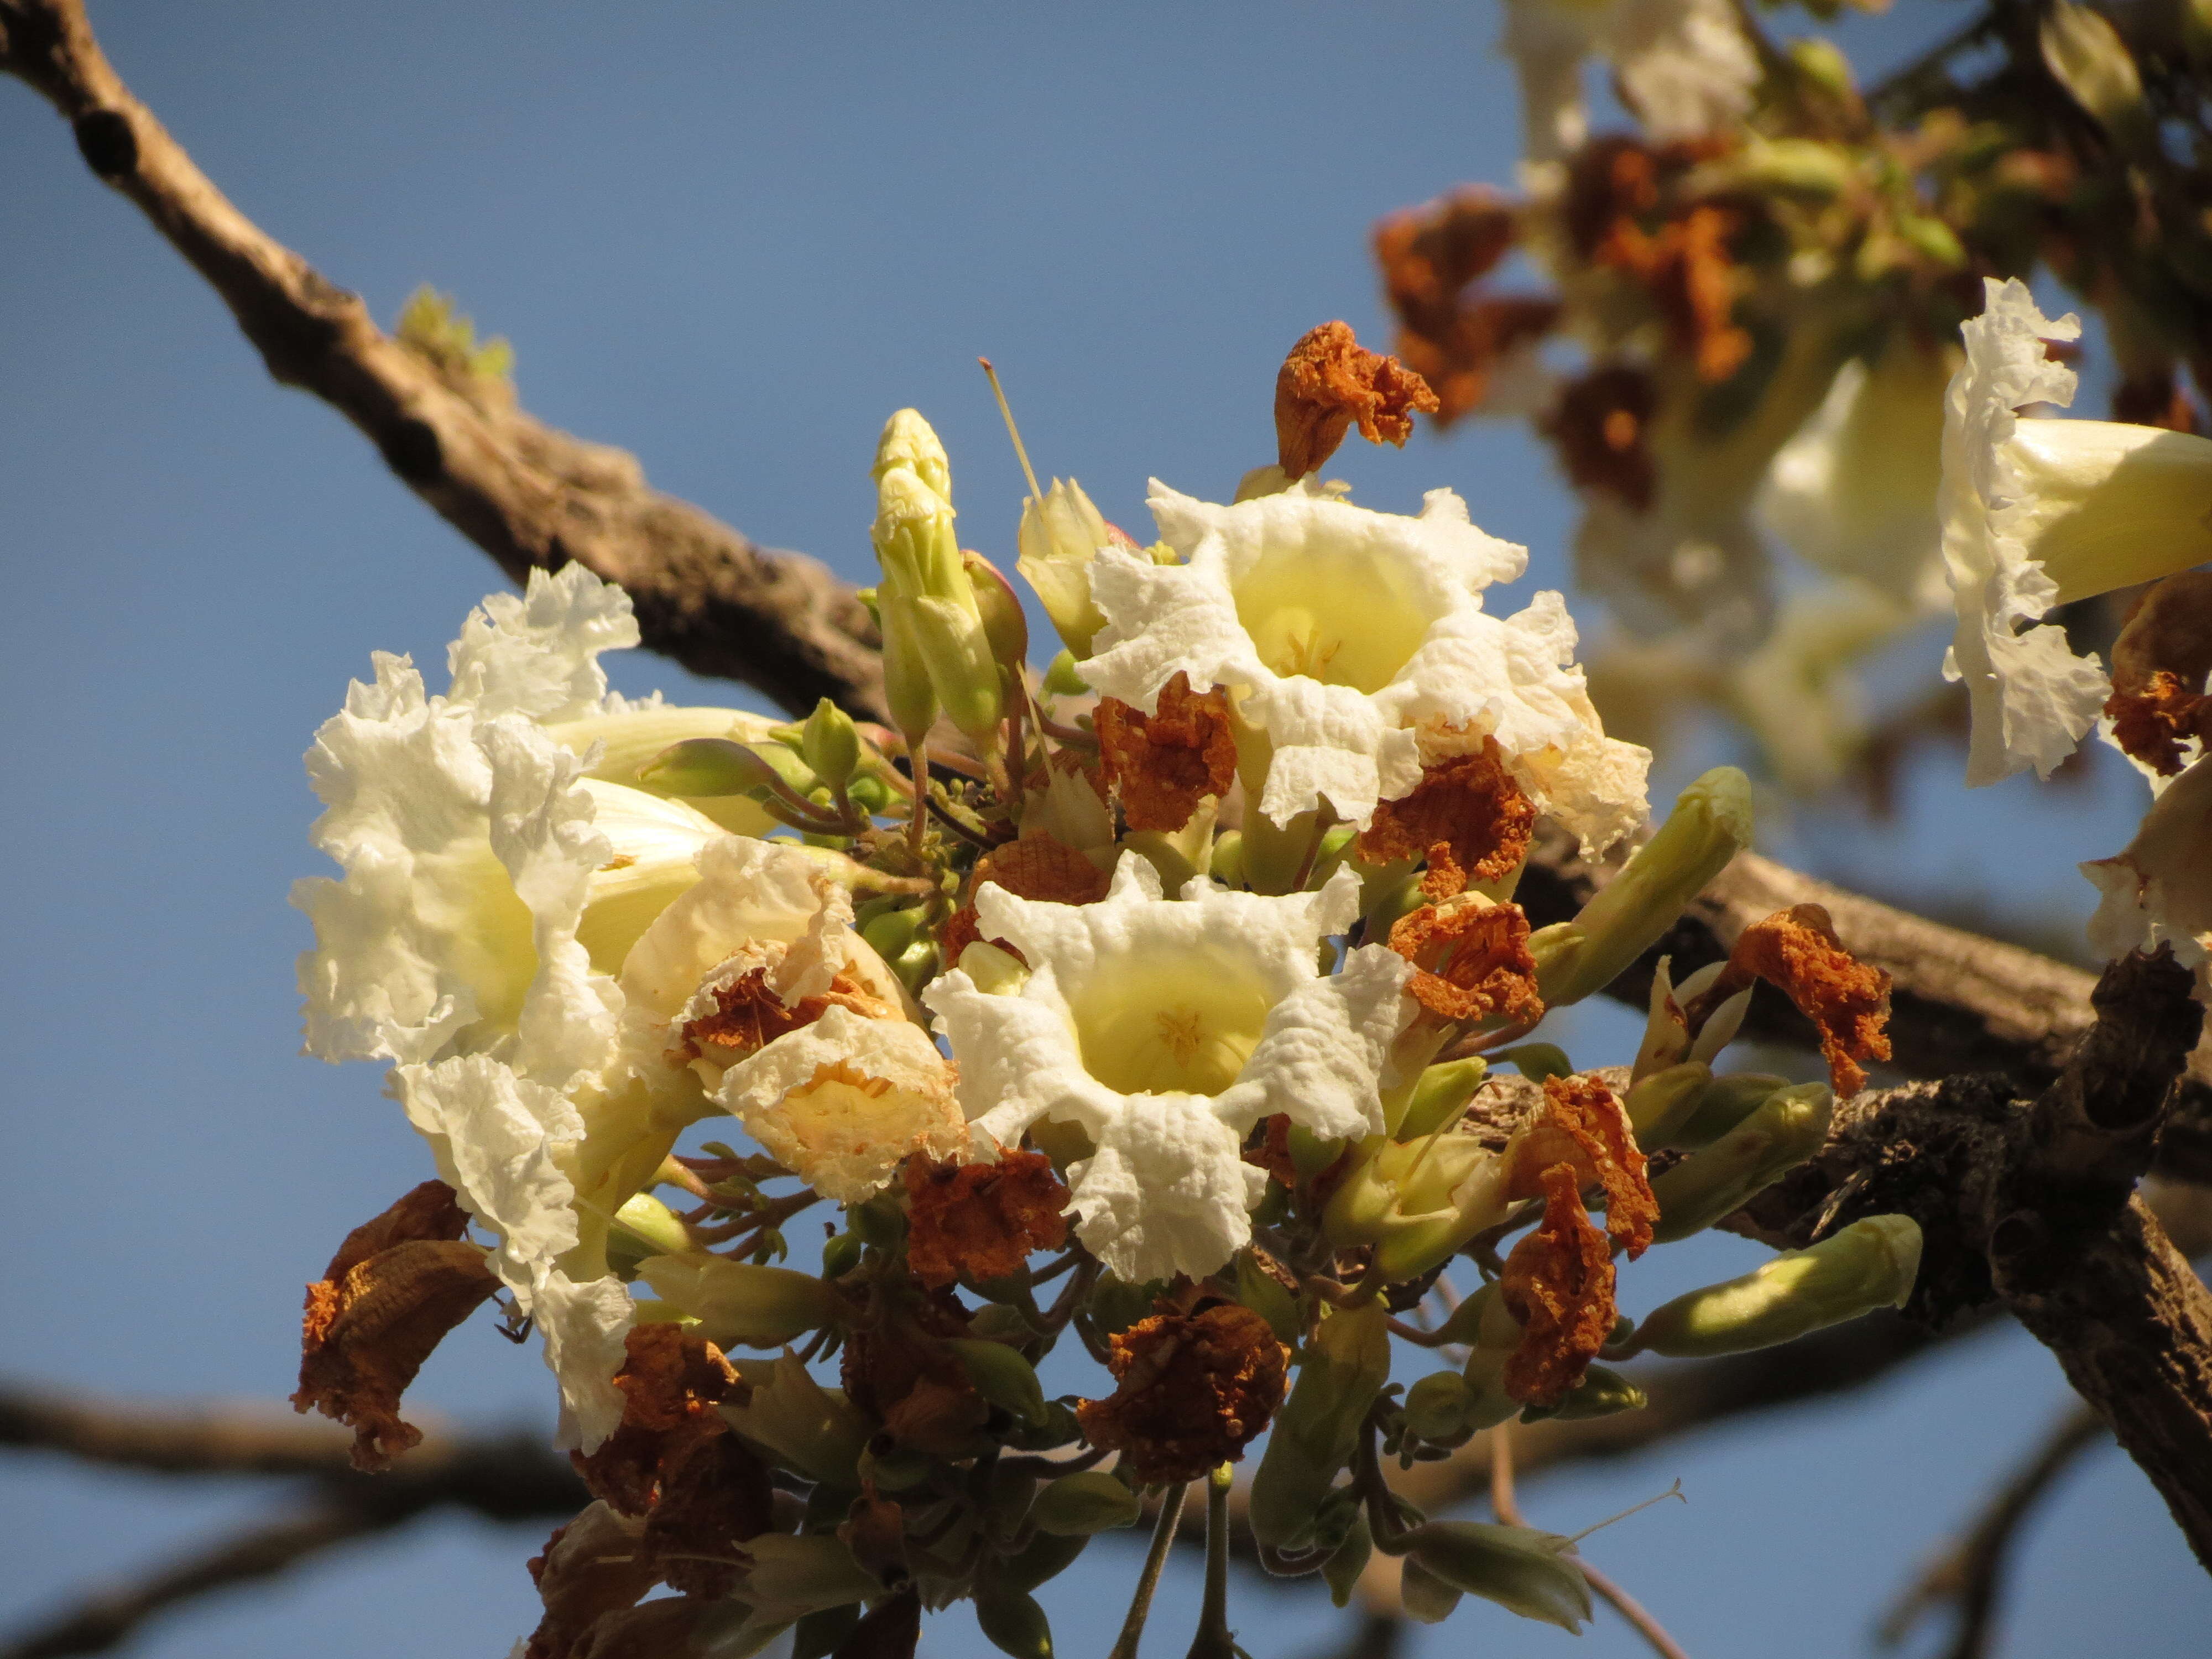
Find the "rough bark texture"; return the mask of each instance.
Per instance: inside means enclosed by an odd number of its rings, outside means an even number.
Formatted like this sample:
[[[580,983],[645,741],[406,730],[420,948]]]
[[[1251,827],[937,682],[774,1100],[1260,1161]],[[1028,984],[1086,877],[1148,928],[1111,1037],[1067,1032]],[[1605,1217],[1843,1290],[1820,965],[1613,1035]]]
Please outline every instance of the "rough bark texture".
[[[76,0],[0,0],[0,66],[40,92],[72,125],[82,156],[97,176],[130,198],[222,298],[277,381],[307,391],[344,415],[375,444],[391,471],[516,580],[575,559],[632,594],[647,643],[700,674],[738,679],[797,712],[824,695],[870,716],[883,713],[876,629],[851,588],[813,559],[764,550],[697,507],[650,489],[635,457],[556,431],[516,407],[504,383],[443,370],[423,353],[378,329],[361,299],[335,285],[240,214],[125,86],[103,56]]]

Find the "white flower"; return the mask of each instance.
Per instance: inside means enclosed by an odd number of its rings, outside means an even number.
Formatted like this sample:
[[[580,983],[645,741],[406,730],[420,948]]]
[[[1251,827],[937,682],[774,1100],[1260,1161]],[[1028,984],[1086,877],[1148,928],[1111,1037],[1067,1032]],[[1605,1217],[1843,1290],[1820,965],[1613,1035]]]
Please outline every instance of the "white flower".
[[[2212,757],[2201,757],[2172,778],[2154,780],[2156,797],[2130,844],[2116,856],[2081,865],[2081,872],[2100,890],[2100,903],[2088,927],[2091,945],[2111,958],[2171,943],[2177,962],[2197,969],[2201,988],[2208,983],[2208,957],[2212,955]]]
[[[850,896],[807,852],[790,845],[724,836],[701,851],[698,882],[645,929],[623,969],[628,1062],[659,1093],[688,1094],[696,1108],[663,1107],[689,1119],[716,1105],[732,1113],[771,1155],[836,1201],[854,1201],[884,1186],[904,1156],[921,1150],[947,1157],[966,1146],[963,1117],[952,1097],[952,1071],[908,1010],[907,995],[887,964],[854,930]]]
[[[2212,556],[2212,439],[2106,421],[2020,420],[2014,411],[2031,403],[2070,404],[2077,377],[2045,356],[2043,340],[2078,337],[2076,317],[2044,318],[2022,283],[1985,281],[1986,312],[1963,325],[1968,358],[1949,386],[1943,442],[1943,550],[1959,618],[1946,676],[1966,680],[1974,713],[1966,781],[1990,784],[2032,763],[2046,776],[2092,726],[2110,688],[2097,659],[2073,655],[2059,627],[2032,623],[2055,605],[2185,570]]]
[[[1241,1161],[1242,1139],[1261,1118],[1281,1113],[1326,1139],[1379,1133],[1389,1048],[1413,1011],[1402,993],[1411,966],[1381,945],[1351,951],[1340,974],[1323,977],[1316,963],[1321,940],[1347,927],[1358,911],[1359,881],[1344,868],[1319,892],[1273,898],[1224,890],[1195,878],[1171,902],[1147,861],[1125,856],[1104,901],[1078,906],[1027,901],[988,884],[976,896],[981,932],[1016,946],[1032,969],[1017,991],[991,995],[957,969],[936,981],[926,995],[960,1067],[959,1095],[980,1150],[1016,1144],[1036,1122],[1074,1124],[1089,1137],[1095,1152],[1068,1169],[1079,1237],[1116,1274],[1128,1281],[1215,1270],[1250,1237],[1249,1212],[1265,1193],[1265,1173]]]
[[[1364,827],[1380,800],[1402,798],[1418,785],[1424,764],[1496,738],[1522,787],[1544,808],[1600,847],[1642,823],[1644,751],[1605,739],[1572,662],[1575,633],[1557,593],[1540,593],[1525,611],[1502,620],[1481,611],[1482,589],[1522,574],[1527,552],[1475,529],[1460,497],[1446,489],[1429,492],[1418,518],[1367,511],[1304,486],[1223,507],[1184,497],[1154,481],[1149,500],[1165,539],[1187,562],[1165,566],[1114,548],[1101,550],[1093,566],[1093,594],[1108,623],[1083,673],[1098,690],[1151,714],[1162,688],[1180,672],[1195,690],[1231,687],[1238,719],[1269,748],[1258,808],[1279,825],[1326,799],[1340,819]]]
[[[1856,357],[1839,371],[1821,406],[1774,458],[1754,507],[1759,522],[1801,557],[1834,575],[1858,577],[1917,613],[1938,612],[1948,605],[1936,507],[1941,474],[1946,388],[1958,355],[1927,351],[1901,340],[1882,353],[1872,368]]]
[[[1650,137],[1662,142],[1692,137],[1732,125],[1748,112],[1762,70],[1729,0],[1508,0],[1502,51],[1514,60],[1521,84],[1527,160],[1538,164],[1559,161],[1582,145],[1589,130],[1582,81],[1587,58],[1597,55],[1613,67],[1628,104]]]

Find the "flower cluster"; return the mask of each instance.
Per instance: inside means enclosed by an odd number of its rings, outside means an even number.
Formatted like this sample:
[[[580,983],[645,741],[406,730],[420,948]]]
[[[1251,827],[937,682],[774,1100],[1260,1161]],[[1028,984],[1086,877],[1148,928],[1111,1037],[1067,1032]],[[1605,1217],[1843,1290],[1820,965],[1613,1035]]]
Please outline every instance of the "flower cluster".
[[[1400,442],[1430,387],[1332,324],[1299,343],[1277,388],[1279,453],[1225,506],[1152,486],[1159,540],[1140,548],[1067,482],[1033,493],[1020,515],[1020,563],[1068,648],[1040,675],[1012,586],[955,538],[950,460],[918,414],[894,416],[875,461],[890,726],[858,722],[826,702],[801,723],[610,695],[598,657],[638,639],[625,596],[573,564],[469,618],[436,696],[407,661],[386,657],[316,738],[317,842],[341,871],[296,890],[317,935],[300,969],[311,1053],[380,1060],[439,1176],[349,1236],[309,1295],[300,1403],[350,1423],[367,1468],[412,1444],[399,1396],[435,1342],[489,1299],[540,1333],[592,1506],[532,1564],[547,1611],[526,1652],[752,1651],[793,1625],[804,1654],[909,1647],[919,1609],[965,1597],[1010,1654],[1049,1651],[1037,1589],[1102,1531],[1200,1480],[1225,1505],[1232,1465],[1265,1433],[1248,1514],[1270,1568],[1349,1583],[1373,1551],[1400,1557],[1437,1617],[1466,1592],[1575,1628],[1589,1595],[1563,1538],[1422,1519],[1388,1492],[1382,1460],[1431,1457],[1510,1418],[1633,1409],[1642,1395],[1607,1358],[1750,1347],[1907,1297],[1918,1236],[1901,1218],[1860,1219],[1769,1279],[1698,1291],[1633,1322],[1618,1307],[1617,1265],[1723,1218],[1822,1145],[1831,1088],[1714,1069],[1759,980],[1813,1017],[1842,1093],[1886,1054],[1887,977],[1853,962],[1817,908],[1778,915],[1677,986],[1663,963],[1633,1063],[1595,1070],[1531,1037],[1548,1009],[1592,995],[1653,945],[1749,836],[1747,786],[1726,769],[1699,781],[1649,834],[1644,751],[1605,734],[1558,593],[1491,608],[1526,560],[1440,489],[1411,517],[1360,507],[1317,472],[1349,429]],[[1534,930],[1514,896],[1534,837],[1548,825],[1598,856],[1641,841],[1580,915]],[[1096,1396],[1047,1397],[1036,1368],[1067,1337],[1106,1368]],[[1447,1362],[1408,1386],[1391,1382],[1393,1337]],[[793,1262],[785,1228],[819,1206],[825,1241]]]

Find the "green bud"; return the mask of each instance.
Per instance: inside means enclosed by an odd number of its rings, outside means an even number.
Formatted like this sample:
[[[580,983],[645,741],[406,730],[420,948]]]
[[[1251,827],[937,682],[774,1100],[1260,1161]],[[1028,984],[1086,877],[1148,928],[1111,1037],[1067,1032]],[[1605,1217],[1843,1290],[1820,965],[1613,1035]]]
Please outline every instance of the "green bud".
[[[1091,689],[1082,678],[1072,653],[1064,647],[1048,665],[1042,680],[1042,690],[1053,696],[1079,696],[1087,694]]]
[[[1050,1480],[1037,1494],[1030,1511],[1032,1524],[1041,1532],[1063,1535],[1085,1535],[1134,1524],[1141,1516],[1141,1504],[1135,1492],[1113,1474],[1085,1469]]]
[[[1344,1540],[1322,1565],[1322,1574],[1329,1588],[1334,1605],[1340,1608],[1346,1606],[1372,1554],[1372,1534],[1364,1510],[1358,1512]]]
[[[1954,231],[1942,220],[1917,215],[1899,215],[1894,225],[1898,235],[1923,258],[1948,271],[1965,268],[1969,257]]]
[[[1030,1544],[1019,1553],[1001,1561],[993,1576],[999,1583],[1020,1590],[1032,1590],[1056,1577],[1079,1557],[1090,1540],[1091,1534],[1051,1534],[1039,1528]]]
[[[885,1492],[896,1492],[911,1490],[931,1478],[939,1467],[934,1458],[926,1453],[906,1447],[895,1446],[879,1452],[872,1447],[861,1453],[857,1467],[860,1481]]]
[[[997,662],[1017,673],[1028,659],[1029,638],[1026,619],[1019,599],[1004,575],[991,562],[977,553],[963,550],[963,565],[969,578],[983,621],[987,637]]]
[[[1542,1416],[1572,1420],[1598,1418],[1642,1408],[1648,1404],[1648,1395],[1626,1377],[1606,1367],[1592,1364],[1588,1368],[1583,1382],[1563,1398],[1556,1407],[1539,1413],[1534,1407],[1523,1413],[1525,1420],[1536,1420]]]
[[[1302,1327],[1297,1300],[1291,1291],[1261,1268],[1250,1249],[1240,1251],[1235,1261],[1238,1303],[1265,1318],[1277,1340],[1294,1348],[1299,1340]]]
[[[886,1194],[878,1194],[847,1210],[848,1228],[866,1245],[886,1250],[896,1247],[906,1237],[905,1216],[896,1202]]]
[[[945,1345],[959,1358],[978,1393],[988,1401],[1015,1414],[1033,1426],[1040,1426],[1048,1420],[1047,1403],[1034,1368],[1015,1348],[999,1342],[970,1339],[951,1339]]]
[[[1510,1347],[1517,1341],[1518,1328],[1503,1309],[1495,1284],[1486,1284],[1461,1301],[1436,1334],[1440,1343],[1474,1346],[1482,1342],[1486,1322],[1494,1326],[1504,1346]]]
[[[1911,1295],[1921,1253],[1922,1234],[1917,1222],[1903,1215],[1881,1215],[1861,1219],[1806,1250],[1784,1253],[1741,1278],[1688,1293],[1657,1308],[1638,1326],[1626,1349],[1685,1358],[1737,1353],[1773,1346],[1887,1305],[1902,1306]]]
[[[937,943],[927,939],[918,939],[890,963],[894,971],[910,994],[919,996],[923,989],[936,975],[941,964]]]
[[[1494,1053],[1491,1057],[1494,1062],[1512,1062],[1523,1077],[1540,1083],[1550,1078],[1571,1075],[1575,1069],[1572,1061],[1561,1048],[1550,1042],[1524,1042]]]
[[[701,1334],[724,1349],[737,1346],[775,1346],[839,1319],[844,1304],[818,1276],[789,1269],[754,1265],[699,1252],[651,1257],[641,1265],[640,1274],[661,1298],[701,1320]]]
[[[1233,890],[1246,886],[1247,880],[1246,850],[1244,838],[1241,831],[1229,830],[1217,836],[1211,855],[1210,872],[1213,878]]]
[[[1091,1315],[1100,1330],[1109,1335],[1121,1334],[1152,1314],[1153,1300],[1167,1288],[1164,1281],[1153,1280],[1139,1285],[1131,1285],[1109,1273],[1103,1275],[1091,1294]]]
[[[1656,1147],[1670,1144],[1674,1135],[1698,1107],[1712,1079],[1710,1066],[1699,1061],[1686,1061],[1647,1075],[1632,1085],[1622,1103],[1640,1147]]]
[[[1029,976],[1027,965],[1007,951],[988,941],[975,941],[963,948],[958,965],[985,994],[1010,995],[1018,994]]]
[[[912,748],[923,743],[938,716],[938,702],[909,607],[900,603],[882,607],[881,624],[886,704],[893,723]]]
[[[1437,1443],[1449,1443],[1464,1436],[1470,1389],[1458,1371],[1440,1371],[1420,1378],[1411,1386],[1405,1397],[1404,1410],[1407,1427],[1421,1439]]]
[[[1653,1242],[1663,1243],[1686,1237],[1723,1218],[1793,1168],[1815,1155],[1824,1145],[1832,1112],[1832,1094],[1825,1084],[1811,1083],[1779,1090],[1726,1134],[1652,1180],[1652,1190],[1660,1207]]]
[[[1471,1098],[1486,1076],[1487,1064],[1479,1056],[1428,1066],[1421,1073],[1401,1120],[1394,1131],[1394,1139],[1410,1142],[1437,1131]]]
[[[684,1222],[664,1203],[647,1194],[638,1193],[624,1202],[616,1213],[616,1224],[663,1255],[689,1253],[694,1246]]]
[[[850,781],[848,792],[849,799],[861,811],[872,817],[884,816],[890,811],[896,799],[890,786],[875,775],[864,774]]]
[[[1001,1437],[1006,1445],[1012,1449],[1026,1451],[1045,1451],[1070,1443],[1080,1437],[1080,1423],[1073,1409],[1060,1401],[1048,1401],[1046,1419],[1041,1425],[1034,1426],[1018,1421]]]
[[[779,1464],[822,1485],[846,1492],[858,1490],[857,1465],[872,1432],[865,1421],[848,1402],[842,1390],[823,1389],[794,1356],[787,1352],[774,1360],[740,1360],[736,1368],[753,1389],[747,1403],[716,1407],[738,1434],[769,1453]],[[872,1585],[863,1595],[875,1594]]]
[[[1688,1116],[1675,1127],[1668,1141],[1639,1144],[1666,1145],[1691,1150],[1707,1146],[1737,1126],[1771,1096],[1790,1085],[1790,1079],[1777,1073],[1741,1073],[1715,1077],[1698,1095]]]
[[[1076,660],[1091,655],[1091,642],[1105,621],[1091,598],[1090,567],[1098,550],[1109,543],[1112,535],[1097,509],[1073,480],[1054,480],[1042,500],[1033,495],[1025,500],[1018,532],[1018,570],[1036,591],[1054,627]]]
[[[1838,99],[1850,98],[1855,94],[1854,78],[1847,57],[1831,42],[1818,37],[1809,37],[1790,43],[1784,51],[1796,69],[1821,90]]]
[[[842,1606],[881,1594],[882,1586],[860,1565],[844,1543],[831,1534],[787,1535],[770,1533],[747,1540],[744,1548],[752,1561],[736,1597],[751,1603],[762,1613],[795,1620],[811,1612]]]
[[[1296,1384],[1276,1419],[1252,1486],[1249,1524],[1261,1544],[1281,1550],[1298,1547],[1311,1534],[1316,1510],[1355,1449],[1360,1425],[1390,1373],[1390,1352],[1387,1311],[1379,1301],[1325,1316],[1306,1348]]]
[[[1408,1530],[1384,1546],[1450,1589],[1492,1601],[1524,1617],[1552,1624],[1576,1634],[1593,1615],[1588,1583],[1570,1554],[1573,1541],[1565,1536],[1529,1528],[1467,1522],[1429,1522]]]
[[[822,1254],[822,1277],[828,1279],[840,1279],[860,1265],[864,1251],[862,1242],[848,1231],[836,1235],[825,1242]]]
[[[1723,766],[1704,774],[1684,791],[1665,823],[1572,921],[1548,927],[1531,937],[1529,948],[1538,961],[1540,992],[1549,1007],[1571,1004],[1602,990],[1672,927],[1689,903],[1751,842],[1752,805],[1749,781],[1739,769]]]
[[[992,1644],[1014,1659],[1052,1659],[1053,1644],[1048,1618],[1039,1603],[1029,1593],[1006,1584],[986,1582],[978,1584],[974,1595],[975,1613],[979,1627]]]
[[[808,1613],[793,1626],[793,1641],[791,1659],[826,1659],[840,1647],[859,1621],[863,1609],[857,1601]]]
[[[1857,171],[1849,153],[1838,147],[1812,139],[1782,137],[1751,141],[1740,161],[1732,170],[1741,180],[1754,186],[1828,198],[1839,194],[1851,185]]]
[[[871,477],[878,483],[890,472],[899,468],[909,469],[948,504],[952,497],[949,458],[933,427],[918,411],[910,408],[896,411],[882,430]]]
[[[860,929],[863,939],[887,961],[895,961],[915,944],[926,915],[922,908],[917,905],[888,911],[872,919]]]
[[[1430,1625],[1443,1622],[1456,1608],[1462,1593],[1428,1571],[1417,1559],[1408,1557],[1401,1566],[1401,1600],[1405,1614],[1416,1622]]]
[[[2130,52],[2111,21],[2100,13],[2072,0],[2057,0],[2042,15],[2039,29],[2039,46],[2046,67],[2077,104],[2110,131],[2139,125],[2145,112],[2141,75]]]
[[[861,760],[861,745],[854,720],[824,696],[805,722],[800,738],[800,753],[816,775],[834,791],[849,783]]]
[[[775,792],[782,777],[763,751],[724,738],[693,738],[667,746],[638,769],[638,781],[656,792],[683,797],[755,796]]]

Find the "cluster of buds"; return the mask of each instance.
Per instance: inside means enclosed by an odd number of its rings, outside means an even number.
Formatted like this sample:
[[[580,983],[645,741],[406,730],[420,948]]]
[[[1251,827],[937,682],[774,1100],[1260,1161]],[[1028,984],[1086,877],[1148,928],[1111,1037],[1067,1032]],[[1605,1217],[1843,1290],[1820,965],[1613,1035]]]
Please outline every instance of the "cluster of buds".
[[[1942,437],[1962,364],[1960,326],[1983,310],[1984,283],[2049,275],[2103,313],[2118,421],[2188,434],[2205,425],[2186,380],[2212,367],[2212,150],[2202,100],[2212,35],[2191,0],[2100,8],[2068,0],[2014,12],[2001,7],[1876,88],[1861,88],[1840,50],[1822,38],[1770,41],[1751,8],[1715,0],[1508,0],[1504,49],[1517,65],[1528,120],[1520,194],[1473,185],[1381,222],[1374,245],[1404,357],[1438,390],[1440,425],[1471,413],[1528,418],[1551,443],[1583,507],[1575,544],[1578,581],[1605,601],[1619,630],[1591,659],[1599,704],[1626,733],[1655,744],[1684,716],[1717,714],[1753,738],[1778,783],[1806,794],[1854,780],[1880,807],[1901,744],[1955,726],[1947,699],[1895,700],[1877,726],[1854,665],[1954,609],[1971,619],[1984,585],[1947,550]],[[1590,135],[1579,90],[1589,58],[1607,59],[1635,131]],[[2145,577],[2114,570],[2110,580],[2019,596],[2030,617]],[[1516,248],[1549,283],[1501,291],[1496,276]],[[2108,637],[2119,616],[2075,609],[2069,627]]]
[[[1263,1437],[1244,1511],[1271,1570],[1325,1574],[1341,1598],[1375,1552],[1401,1559],[1409,1609],[1439,1619],[1465,1594],[1575,1629],[1590,1605],[1571,1539],[1415,1514],[1384,1474],[1510,1419],[1633,1410],[1644,1395],[1605,1360],[1761,1346],[1908,1296],[1918,1246],[1909,1218],[1866,1218],[1755,1276],[1624,1316],[1615,1265],[1714,1224],[1823,1145],[1832,1088],[1716,1069],[1762,979],[1819,1024],[1838,1093],[1886,1054],[1887,979],[1852,961],[1818,910],[1784,912],[1677,986],[1662,960],[1644,1041],[1629,1065],[1598,1070],[1538,1035],[1547,1012],[1598,994],[1650,951],[1752,833],[1745,778],[1709,773],[1650,834],[1644,751],[1605,734],[1556,592],[1501,616],[1485,603],[1526,561],[1440,489],[1411,517],[1362,509],[1317,472],[1349,429],[1401,443],[1430,387],[1332,323],[1297,343],[1276,388],[1279,452],[1222,506],[1153,484],[1154,545],[1115,530],[1073,481],[1032,491],[1018,520],[1019,562],[1066,648],[1039,673],[1013,590],[955,536],[949,459],[919,414],[893,416],[875,459],[889,727],[823,706],[801,723],[610,696],[598,656],[638,638],[625,597],[574,565],[470,618],[442,696],[389,657],[317,738],[318,842],[343,874],[300,886],[318,939],[300,967],[313,1053],[390,1062],[392,1093],[430,1144],[438,1176],[352,1234],[310,1293],[300,1403],[349,1422],[367,1468],[410,1445],[399,1395],[436,1341],[488,1300],[540,1332],[564,1405],[560,1435],[595,1498],[532,1565],[545,1608],[532,1658],[753,1652],[788,1630],[799,1658],[912,1651],[921,1613],[963,1599],[1015,1659],[1047,1659],[1053,1638],[1036,1593],[1101,1533],[1155,1513],[1164,1550],[1188,1486],[1202,1482],[1224,1561],[1237,1465]],[[1579,915],[1534,932],[1514,893],[1545,824],[1598,856],[1640,842]],[[1064,1343],[1105,1368],[1091,1392],[1048,1396],[1039,1368]],[[1197,1648],[1231,1651],[1217,1571]],[[825,1217],[818,1254],[791,1249],[796,1218]],[[1393,1381],[1408,1351],[1444,1367]],[[1133,1652],[1152,1574],[1116,1652]]]

